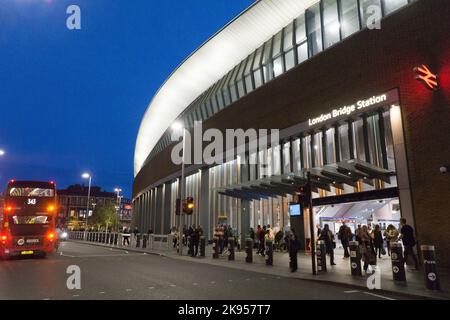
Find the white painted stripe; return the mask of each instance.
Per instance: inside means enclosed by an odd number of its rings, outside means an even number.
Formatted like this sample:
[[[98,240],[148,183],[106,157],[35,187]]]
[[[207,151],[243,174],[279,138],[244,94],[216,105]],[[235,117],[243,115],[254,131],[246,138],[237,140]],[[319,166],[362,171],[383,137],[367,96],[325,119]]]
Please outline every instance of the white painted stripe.
[[[364,294],[370,295],[376,297],[388,300],[392,300],[393,301],[397,299],[395,299],[384,296],[376,294],[369,292],[364,292]]]
[[[349,291],[344,291],[344,293],[349,294],[361,292],[357,290],[351,290]]]

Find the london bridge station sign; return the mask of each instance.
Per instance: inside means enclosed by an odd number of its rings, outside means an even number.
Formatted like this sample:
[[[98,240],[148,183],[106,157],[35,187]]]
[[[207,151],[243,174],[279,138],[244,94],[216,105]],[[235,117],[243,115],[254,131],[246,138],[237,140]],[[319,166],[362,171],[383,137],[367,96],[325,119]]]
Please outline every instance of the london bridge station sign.
[[[331,120],[338,120],[338,119],[351,116],[353,114],[362,112],[366,110],[388,105],[395,103],[398,103],[398,91],[396,89],[389,91],[389,92],[359,100],[354,103],[347,105],[334,109],[328,113],[322,114],[319,116],[308,120],[308,124],[310,127],[313,126],[318,125]]]

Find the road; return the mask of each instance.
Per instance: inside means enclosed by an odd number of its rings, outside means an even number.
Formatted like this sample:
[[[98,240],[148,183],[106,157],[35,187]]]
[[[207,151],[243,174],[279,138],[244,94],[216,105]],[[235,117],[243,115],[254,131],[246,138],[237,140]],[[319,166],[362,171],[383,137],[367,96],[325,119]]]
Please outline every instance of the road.
[[[167,300],[211,300],[251,300],[278,299],[288,300],[305,299],[387,300],[394,299],[404,299],[404,297],[384,293],[380,294],[309,281],[277,277],[246,271],[214,266],[175,259],[83,244],[70,242],[63,242],[58,253],[45,259],[25,259],[0,261],[0,299],[51,300],[108,300],[112,299]],[[81,273],[81,290],[69,290],[66,283],[69,276],[67,268],[74,265],[79,266]]]

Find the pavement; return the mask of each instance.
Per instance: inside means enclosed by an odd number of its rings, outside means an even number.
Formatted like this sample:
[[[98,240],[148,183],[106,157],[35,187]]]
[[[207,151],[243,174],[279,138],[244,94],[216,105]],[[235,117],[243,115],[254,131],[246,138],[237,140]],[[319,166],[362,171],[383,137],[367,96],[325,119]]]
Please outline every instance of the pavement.
[[[206,259],[194,259],[187,257],[176,258],[161,255],[155,252],[149,253],[126,249],[101,246],[71,241],[62,243],[58,253],[43,259],[16,259],[0,261],[0,300],[18,299],[25,300],[146,300],[273,300],[305,300],[328,299],[359,300],[387,300],[410,299],[411,297],[393,293],[380,293],[362,289],[356,290],[350,286],[314,281],[310,281],[252,270],[242,268],[230,267],[234,263],[222,261],[222,265],[208,263]],[[72,290],[68,289],[67,282],[72,283],[72,274],[67,272],[70,266],[79,266],[81,288]],[[255,262],[254,266],[261,265]]]
[[[168,249],[166,243],[161,243],[155,242],[152,249],[135,248],[134,244],[126,248],[126,250],[137,252],[144,252],[174,259],[221,267],[265,274],[277,277],[282,277],[323,283],[337,285],[341,285],[352,288],[356,290],[367,290],[367,277],[357,277],[351,276],[350,269],[350,264],[348,259],[343,259],[343,254],[337,249],[335,255],[335,260],[337,265],[332,267],[328,266],[328,272],[313,276],[311,270],[311,255],[299,254],[298,259],[298,271],[292,274],[289,269],[289,258],[287,253],[274,252],[274,266],[266,266],[264,257],[254,255],[252,264],[245,263],[245,252],[236,252],[235,261],[228,261],[227,256],[222,256],[218,259],[213,259],[211,254],[212,250],[209,245],[206,250],[206,257],[201,258],[197,257],[193,258],[185,255],[181,256],[177,253],[175,249]],[[450,276],[444,272],[440,272],[441,291],[426,290],[423,272],[414,270],[407,267],[406,273],[407,283],[399,283],[392,280],[391,262],[389,256],[385,256],[377,262],[381,270],[381,290],[375,290],[380,293],[391,294],[397,294],[417,299],[439,299],[450,300]]]

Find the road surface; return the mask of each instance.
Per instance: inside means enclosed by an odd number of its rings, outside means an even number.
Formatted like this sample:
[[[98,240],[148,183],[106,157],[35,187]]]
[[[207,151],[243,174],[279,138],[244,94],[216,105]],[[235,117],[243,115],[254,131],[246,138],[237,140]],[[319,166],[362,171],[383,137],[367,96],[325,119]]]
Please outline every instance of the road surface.
[[[250,300],[281,299],[285,300],[308,299],[388,300],[406,298],[392,294],[377,293],[315,282],[271,276],[257,273],[145,254],[70,242],[63,242],[58,253],[45,259],[21,259],[0,261],[0,299],[67,300],[106,299],[181,300]],[[68,290],[67,279],[71,276],[67,272],[68,266],[79,266],[81,273],[81,290]]]

